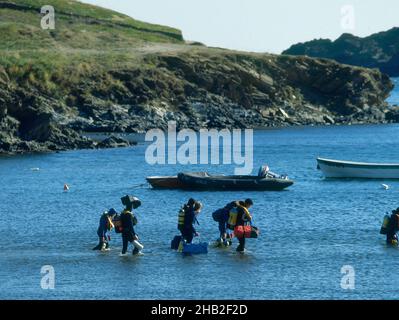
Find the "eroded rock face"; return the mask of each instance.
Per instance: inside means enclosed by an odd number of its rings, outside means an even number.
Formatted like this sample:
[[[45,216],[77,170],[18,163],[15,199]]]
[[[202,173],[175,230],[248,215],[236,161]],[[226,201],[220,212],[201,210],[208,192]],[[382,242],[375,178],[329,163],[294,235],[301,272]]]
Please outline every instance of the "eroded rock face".
[[[376,70],[341,65],[332,61],[300,57],[238,53],[225,50],[195,49],[173,54],[149,54],[143,59],[142,63],[133,69],[108,70],[106,75],[98,74],[83,78],[79,83],[71,84],[65,94],[51,97],[39,88],[25,83],[18,86],[0,85],[0,152],[27,152],[101,147],[102,148],[128,146],[128,142],[112,138],[99,144],[82,136],[82,132],[141,132],[153,128],[167,128],[168,121],[176,120],[178,128],[252,128],[293,125],[355,123],[379,123],[396,119],[387,109],[386,99],[393,87],[389,77]]]
[[[399,28],[393,28],[385,32],[381,32],[364,38],[357,37],[350,34],[344,34],[335,41],[324,39],[315,40],[303,43],[295,44],[282,53],[284,54],[295,55],[306,55],[312,57],[326,58],[335,60],[342,63],[370,68],[378,68],[383,72],[391,76],[399,76]]]

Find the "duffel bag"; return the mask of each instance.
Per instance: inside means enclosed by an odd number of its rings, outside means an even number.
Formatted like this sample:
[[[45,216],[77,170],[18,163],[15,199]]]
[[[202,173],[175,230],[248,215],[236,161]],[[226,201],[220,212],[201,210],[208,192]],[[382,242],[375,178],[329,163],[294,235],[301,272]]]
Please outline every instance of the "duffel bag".
[[[183,245],[183,249],[182,253],[185,254],[204,254],[208,253],[208,243],[206,242],[202,242],[200,243],[196,243],[188,244],[184,243]]]
[[[234,235],[238,238],[258,238],[259,234],[259,229],[256,227],[254,227],[249,225],[247,226],[236,226],[234,229]]]

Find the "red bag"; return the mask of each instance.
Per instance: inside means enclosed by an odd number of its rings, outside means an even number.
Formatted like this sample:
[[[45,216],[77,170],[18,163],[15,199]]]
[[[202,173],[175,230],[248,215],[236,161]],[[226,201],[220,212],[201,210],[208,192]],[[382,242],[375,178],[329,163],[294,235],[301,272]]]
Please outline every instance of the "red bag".
[[[259,232],[258,228],[247,225],[249,226],[236,226],[234,230],[234,235],[238,238],[258,238]]]

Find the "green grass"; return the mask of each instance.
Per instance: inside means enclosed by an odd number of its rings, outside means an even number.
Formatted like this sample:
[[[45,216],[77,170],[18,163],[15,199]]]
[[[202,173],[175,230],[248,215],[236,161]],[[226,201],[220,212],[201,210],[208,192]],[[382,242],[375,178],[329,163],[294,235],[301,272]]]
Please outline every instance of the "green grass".
[[[165,26],[157,25],[139,21],[128,16],[115,11],[88,4],[86,4],[73,0],[12,0],[16,4],[29,6],[36,9],[38,12],[43,5],[50,5],[54,7],[57,14],[71,14],[76,16],[89,17],[114,23],[125,24],[132,27],[144,29],[152,31],[158,31],[173,34],[176,36],[181,36],[181,31],[177,29]]]
[[[24,7],[18,8],[6,8],[0,9],[0,49],[16,50],[42,48],[54,48],[65,47],[85,49],[94,48],[105,50],[109,48],[124,48],[137,46],[146,42],[175,43],[184,43],[181,32],[173,28],[145,23],[107,9],[81,3],[77,1],[57,0],[36,1],[26,0],[16,0],[11,2]],[[41,17],[39,13],[41,6],[47,4],[54,6],[56,30],[42,30],[40,26]]]
[[[46,94],[58,97],[68,93],[71,87],[86,79],[100,77],[111,70],[145,67],[141,54],[136,51],[146,44],[185,44],[181,32],[173,28],[141,22],[125,15],[106,9],[72,0],[14,0],[6,2],[18,5],[0,9],[0,85],[6,84],[10,87],[26,86],[34,87]],[[39,12],[42,5],[52,5],[55,9],[55,30],[43,30],[40,26],[41,16]],[[118,86],[118,82],[112,83],[112,78],[100,85]]]

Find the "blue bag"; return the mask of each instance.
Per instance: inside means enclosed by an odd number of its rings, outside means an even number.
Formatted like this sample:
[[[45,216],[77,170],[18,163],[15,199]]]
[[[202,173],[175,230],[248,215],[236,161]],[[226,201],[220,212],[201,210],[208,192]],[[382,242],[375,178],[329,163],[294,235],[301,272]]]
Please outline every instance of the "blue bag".
[[[208,243],[206,242],[202,242],[200,243],[196,243],[188,244],[184,243],[183,245],[183,249],[182,253],[185,254],[204,254],[208,253]]]

